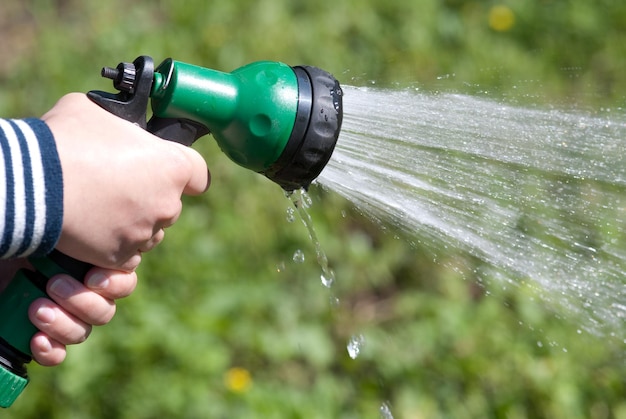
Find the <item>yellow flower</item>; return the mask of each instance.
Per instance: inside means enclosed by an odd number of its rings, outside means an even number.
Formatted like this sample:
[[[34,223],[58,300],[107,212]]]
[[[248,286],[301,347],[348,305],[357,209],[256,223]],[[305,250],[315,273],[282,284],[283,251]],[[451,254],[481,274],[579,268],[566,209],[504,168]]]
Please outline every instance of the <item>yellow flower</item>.
[[[237,367],[233,367],[228,370],[225,375],[224,379],[226,387],[231,391],[237,393],[242,393],[248,390],[252,383],[251,375],[249,371],[243,368]]]
[[[508,31],[514,26],[515,22],[515,16],[512,10],[508,7],[504,5],[497,5],[490,8],[488,19],[490,27],[494,30],[500,32]]]

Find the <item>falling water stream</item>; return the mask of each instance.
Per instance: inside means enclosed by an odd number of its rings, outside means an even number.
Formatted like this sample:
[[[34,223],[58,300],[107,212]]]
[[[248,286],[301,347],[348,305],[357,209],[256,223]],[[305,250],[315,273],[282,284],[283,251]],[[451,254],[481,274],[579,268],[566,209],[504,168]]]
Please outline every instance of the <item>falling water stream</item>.
[[[467,253],[482,262],[474,275],[488,286],[525,286],[537,291],[543,301],[563,318],[571,319],[582,329],[601,336],[610,336],[626,341],[626,112],[622,110],[604,110],[594,113],[535,107],[524,108],[475,97],[455,94],[426,94],[412,90],[389,90],[366,87],[345,87],[344,92],[344,120],[341,135],[331,161],[318,179],[322,186],[347,198],[361,211],[383,225],[392,225],[404,232],[409,239],[434,248],[455,249]]]

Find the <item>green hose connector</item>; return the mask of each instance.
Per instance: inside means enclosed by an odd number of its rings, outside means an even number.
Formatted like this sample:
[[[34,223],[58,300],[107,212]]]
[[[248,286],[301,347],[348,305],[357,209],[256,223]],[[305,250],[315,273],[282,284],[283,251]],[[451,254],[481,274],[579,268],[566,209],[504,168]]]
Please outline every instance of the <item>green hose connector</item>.
[[[0,369],[0,407],[5,408],[10,407],[20,394],[21,394],[28,383],[28,378],[24,378],[5,369]]]
[[[1,340],[9,343],[12,348],[20,352],[11,354],[24,362],[31,361],[30,340],[37,330],[30,321],[28,315],[29,305],[38,298],[46,297],[46,294],[29,279],[27,271],[21,269],[0,295],[0,335]],[[5,368],[0,368],[0,407],[6,408],[10,406],[22,392],[28,383],[28,378],[22,362],[12,363],[8,360],[7,354],[1,354],[0,359],[4,364],[9,363]]]

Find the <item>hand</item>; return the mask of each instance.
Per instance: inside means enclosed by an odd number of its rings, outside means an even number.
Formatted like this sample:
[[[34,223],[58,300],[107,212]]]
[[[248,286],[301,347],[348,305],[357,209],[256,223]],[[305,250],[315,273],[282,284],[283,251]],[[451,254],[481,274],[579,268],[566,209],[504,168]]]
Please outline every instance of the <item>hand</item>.
[[[47,293],[55,301],[45,298],[36,299],[29,307],[29,317],[31,321],[40,331],[31,338],[30,348],[35,361],[44,366],[54,366],[60,364],[66,357],[66,345],[81,343],[88,337],[92,329],[92,325],[102,325],[108,323],[115,313],[116,307],[114,300],[128,296],[135,288],[138,279],[134,272],[129,273],[98,268],[92,268],[85,277],[85,285],[71,277],[67,275],[58,275],[51,278],[47,285]]]
[[[64,194],[64,216],[61,236],[56,248],[69,256],[98,266],[131,272],[139,265],[142,253],[150,250],[164,238],[164,229],[172,225],[181,214],[181,194],[195,195],[204,192],[210,184],[210,176],[205,162],[195,150],[176,143],[162,140],[133,124],[111,114],[92,102],[83,94],[73,93],[62,98],[42,119],[48,124],[55,138],[63,172]]]

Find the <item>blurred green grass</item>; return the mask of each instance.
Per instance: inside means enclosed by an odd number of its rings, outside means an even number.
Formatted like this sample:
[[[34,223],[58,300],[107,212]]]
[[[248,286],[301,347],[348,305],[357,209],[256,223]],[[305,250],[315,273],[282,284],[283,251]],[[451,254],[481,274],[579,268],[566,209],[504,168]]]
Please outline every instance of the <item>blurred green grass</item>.
[[[144,258],[137,292],[121,302],[113,323],[97,329],[86,343],[70,348],[68,359],[60,368],[29,367],[33,382],[12,408],[0,414],[8,418],[378,418],[380,405],[387,402],[396,418],[626,418],[624,343],[579,333],[574,320],[555,317],[528,289],[489,289],[490,297],[472,283],[472,270],[481,263],[451,249],[444,253],[424,243],[397,238],[392,225],[382,229],[331,192],[312,187],[314,226],[338,278],[330,292],[320,284],[314,249],[302,224],[287,222],[288,199],[268,180],[234,166],[209,139],[197,145],[212,170],[213,184],[206,196],[186,199],[182,219],[168,231],[164,243]],[[322,0],[308,3],[276,0],[214,2],[198,0],[81,2],[77,0],[10,0],[0,5],[0,33],[3,37],[0,68],[0,114],[6,117],[39,116],[67,91],[110,90],[110,85],[99,77],[99,68],[147,54],[158,60],[168,57],[228,72],[258,58],[315,65],[333,72],[344,84],[372,84],[400,88],[411,85],[428,91],[451,90],[518,102],[624,111],[626,79],[626,3],[608,0],[540,0],[523,2]],[[493,5],[506,5],[515,22],[501,33],[490,27],[489,18]],[[353,334],[363,334],[366,342],[357,360],[350,359],[345,346]],[[229,382],[233,367],[248,371],[250,381]],[[306,254],[305,263],[292,262],[296,249]]]

